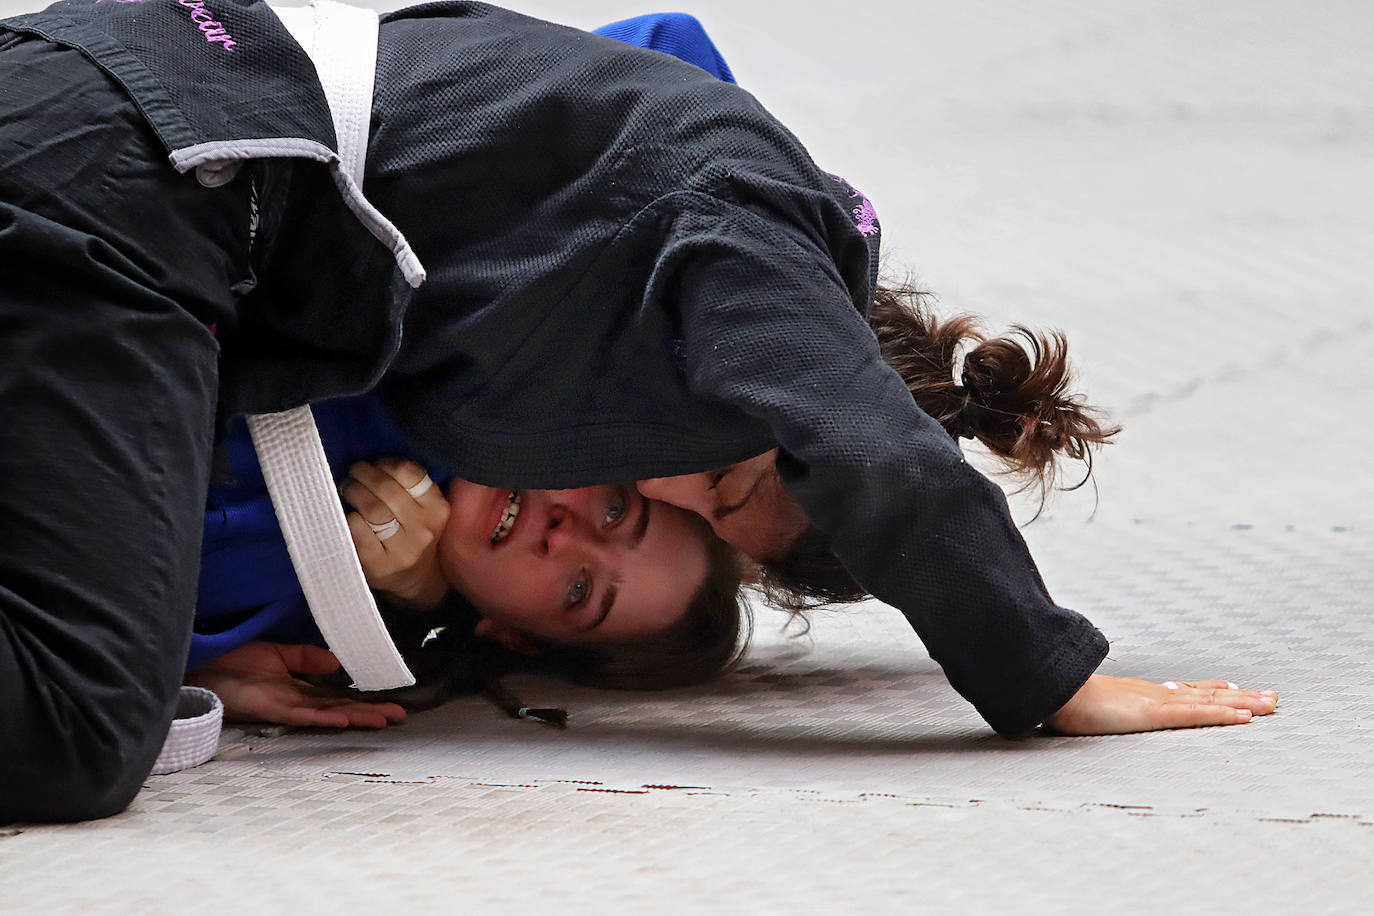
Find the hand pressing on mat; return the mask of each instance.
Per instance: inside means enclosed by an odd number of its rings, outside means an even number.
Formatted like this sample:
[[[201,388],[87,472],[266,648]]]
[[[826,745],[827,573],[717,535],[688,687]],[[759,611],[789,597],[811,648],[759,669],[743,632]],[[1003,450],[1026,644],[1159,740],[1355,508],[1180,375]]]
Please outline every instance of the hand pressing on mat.
[[[348,513],[347,522],[368,584],[376,590],[388,592],[398,601],[417,610],[431,610],[441,604],[449,588],[437,560],[437,543],[448,519],[449,505],[440,488],[434,485],[423,468],[413,462],[397,458],[383,458],[374,463],[358,462],[350,468],[350,478],[342,488],[342,495],[356,511]]]
[[[406,711],[394,703],[359,701],[313,685],[297,676],[329,674],[339,669],[339,662],[331,652],[317,646],[251,642],[230,651],[186,674],[185,683],[209,689],[216,693],[224,704],[226,721],[268,722],[293,726],[382,728],[405,721]]]
[[[1168,729],[1248,723],[1253,717],[1271,714],[1279,701],[1274,691],[1243,690],[1223,681],[1171,682],[1164,685],[1142,680],[1093,675],[1064,707],[1046,722],[1046,729],[1065,735],[1091,735],[1118,734]]]

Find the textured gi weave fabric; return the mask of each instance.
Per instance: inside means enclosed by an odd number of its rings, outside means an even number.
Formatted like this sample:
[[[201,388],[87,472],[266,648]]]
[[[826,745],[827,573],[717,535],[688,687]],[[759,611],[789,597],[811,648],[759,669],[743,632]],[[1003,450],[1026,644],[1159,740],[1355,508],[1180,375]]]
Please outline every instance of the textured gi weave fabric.
[[[382,690],[412,685],[415,681],[389,637],[363,573],[337,497],[328,462],[309,404],[286,411],[250,417],[248,421],[266,480],[297,575],[312,612],[332,650],[360,690]],[[339,148],[340,168],[352,182],[343,192],[355,192],[362,187],[375,71],[377,18],[374,12],[321,0],[303,13],[284,20],[299,44],[308,49],[329,103]]]
[[[368,384],[399,344],[382,389],[404,431],[437,461],[465,478],[503,487],[560,487],[699,471],[781,446],[783,479],[862,585],[903,611],[955,685],[997,730],[1016,735],[1036,725],[1071,697],[1106,653],[1106,639],[1082,617],[1052,603],[1007,512],[1001,490],[968,466],[941,427],[916,409],[900,379],[882,361],[864,319],[873,291],[879,225],[872,206],[860,192],[816,166],[798,140],[743,90],[666,56],[478,4],[448,2],[392,13],[382,23],[367,182],[369,197],[409,239],[431,278],[410,302],[392,264],[379,265],[375,242],[348,236],[357,229],[309,165],[292,170],[285,221],[273,242],[274,264],[312,263],[309,277],[277,270],[224,321],[223,407],[272,410]],[[146,72],[187,51],[166,8],[117,3],[76,26],[77,5],[23,19],[14,26],[80,44],[114,67],[135,59]],[[276,53],[279,35],[250,56],[197,65],[216,93],[180,106],[203,143],[206,129],[232,130],[220,111],[201,113],[231,83],[242,105],[259,102],[286,70],[303,77],[297,95],[319,95],[300,54]],[[109,44],[143,14],[167,34],[166,46]],[[315,142],[333,130],[284,119],[280,130],[310,126]],[[265,25],[271,14],[249,3],[243,19]],[[372,303],[339,323],[338,303]]]
[[[1278,713],[1243,727],[1106,738],[998,740],[950,690],[896,615],[867,607],[823,615],[809,641],[773,636],[774,617],[762,617],[755,657],[724,683],[655,697],[535,687],[574,713],[566,734],[508,721],[476,700],[417,717],[397,733],[242,733],[206,768],[151,780],[126,816],[83,825],[0,828],[0,898],[33,913],[245,909],[291,913],[395,910],[578,914],[1043,913],[1152,915],[1195,912],[1362,916],[1368,909],[1374,821],[1374,621],[1371,579],[1374,427],[1363,422],[1373,384],[1370,250],[1374,248],[1374,105],[1373,8],[1361,1],[1229,0],[1187,5],[1169,0],[865,4],[847,8],[750,0],[701,0],[694,5],[744,79],[882,204],[886,240],[942,298],[941,313],[993,311],[996,321],[1064,327],[1088,393],[1128,429],[1097,461],[1098,489],[1058,495],[1026,533],[1051,590],[1115,637],[1107,673],[1158,678],[1221,677],[1282,692]],[[531,0],[542,13],[590,24],[642,9],[627,2]],[[867,50],[834,64],[837,35]]]
[[[1089,623],[1051,603],[1007,514],[1001,491],[969,467],[943,428],[916,409],[903,383],[882,361],[865,322],[876,264],[878,227],[863,193],[814,165],[804,148],[747,93],[677,61],[474,3],[402,10],[383,19],[368,193],[397,223],[431,273],[407,314],[407,336],[382,389],[404,431],[458,474],[493,486],[565,486],[702,471],[781,445],[780,473],[817,525],[832,535],[838,555],[863,585],[904,611],[956,686],[999,731],[1027,730],[1067,701],[1105,654],[1106,642]]]

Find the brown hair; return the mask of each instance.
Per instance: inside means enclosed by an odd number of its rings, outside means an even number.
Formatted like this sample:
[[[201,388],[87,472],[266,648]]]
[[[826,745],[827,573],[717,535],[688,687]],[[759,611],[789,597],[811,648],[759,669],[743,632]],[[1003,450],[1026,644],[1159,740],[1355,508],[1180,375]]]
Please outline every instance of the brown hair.
[[[571,646],[541,641],[538,666],[578,683],[599,687],[621,689],[661,689],[703,682],[724,671],[744,653],[751,629],[751,620],[740,595],[746,567],[741,552],[714,535],[705,520],[699,520],[699,533],[707,547],[709,568],[706,580],[698,590],[683,617],[669,629],[648,639],[607,646]]]
[[[1043,494],[1058,479],[1063,457],[1086,462],[1091,477],[1091,450],[1108,442],[1121,428],[1103,424],[1102,413],[1068,390],[1072,380],[1065,336],[1061,331],[1040,332],[1017,324],[1007,336],[988,337],[972,315],[938,320],[927,307],[930,296],[907,285],[878,285],[869,323],[878,340],[882,358],[902,377],[918,407],[940,423],[953,438],[977,439],[1002,463],[1004,471],[1025,486],[1040,485]],[[794,612],[829,603],[859,600],[868,596],[834,556],[828,536],[811,526],[778,557],[762,563],[761,589],[770,602]],[[964,354],[961,376],[956,382],[955,371],[961,350]]]

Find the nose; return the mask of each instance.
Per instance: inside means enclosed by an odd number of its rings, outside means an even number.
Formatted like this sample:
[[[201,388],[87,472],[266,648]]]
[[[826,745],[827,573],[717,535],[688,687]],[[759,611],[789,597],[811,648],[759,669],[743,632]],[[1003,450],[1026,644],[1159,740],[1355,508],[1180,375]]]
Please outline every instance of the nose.
[[[588,551],[604,545],[606,538],[584,513],[580,513],[565,505],[556,504],[549,507],[545,521],[545,527],[539,547],[542,554],[556,558],[561,557],[574,550]]]

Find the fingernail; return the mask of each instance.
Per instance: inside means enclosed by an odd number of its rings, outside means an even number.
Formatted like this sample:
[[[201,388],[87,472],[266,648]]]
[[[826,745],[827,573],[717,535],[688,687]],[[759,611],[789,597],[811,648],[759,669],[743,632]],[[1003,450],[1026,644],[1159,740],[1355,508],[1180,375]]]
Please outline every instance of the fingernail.
[[[1278,693],[1274,690],[1262,690],[1260,695],[1272,698],[1276,698]]]
[[[1246,709],[1236,709],[1237,717],[1237,722],[1249,722],[1252,718],[1252,714],[1250,710]]]

